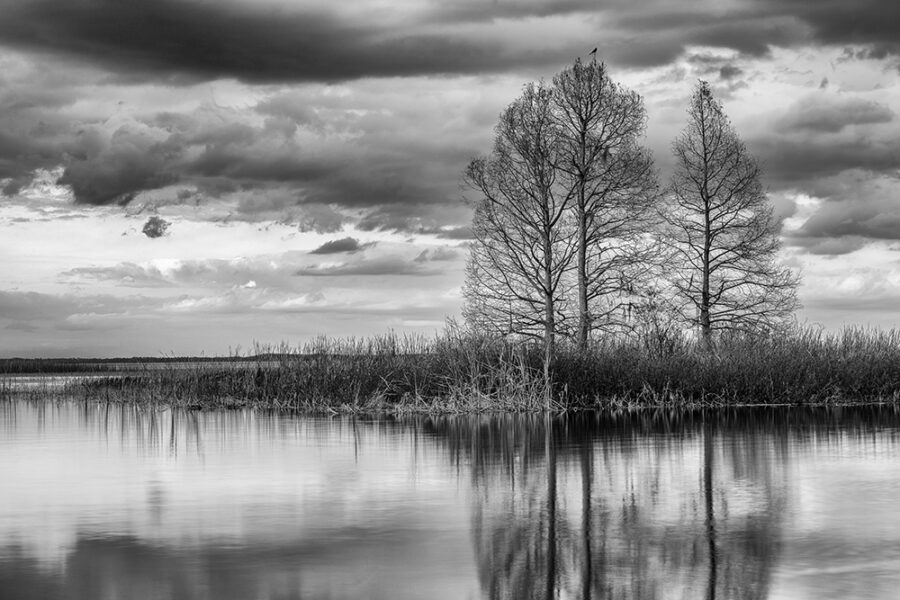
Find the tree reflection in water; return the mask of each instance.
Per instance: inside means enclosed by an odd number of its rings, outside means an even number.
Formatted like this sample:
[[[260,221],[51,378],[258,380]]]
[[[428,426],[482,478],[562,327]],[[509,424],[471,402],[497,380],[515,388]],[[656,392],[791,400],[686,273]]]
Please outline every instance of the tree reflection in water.
[[[471,459],[474,488],[473,537],[483,592],[487,598],[640,598],[765,599],[780,550],[780,533],[787,492],[785,429],[772,426],[765,412],[743,411],[739,413],[646,413],[613,417],[586,416],[549,420],[542,417],[457,418],[433,421],[433,426],[452,448],[451,455]]]
[[[871,530],[849,540],[851,550],[830,557],[810,546],[844,547],[846,533],[800,538],[787,517],[797,501],[799,467],[823,451],[837,456],[879,446],[889,465],[900,444],[900,408],[772,409],[701,412],[645,412],[614,415],[501,416],[389,419],[315,419],[246,411],[197,413],[174,410],[142,410],[134,406],[0,403],[0,431],[10,440],[23,431],[24,449],[36,453],[57,434],[92,448],[95,471],[117,483],[102,488],[113,492],[124,481],[143,494],[122,495],[129,503],[108,502],[86,493],[44,503],[45,496],[25,495],[26,502],[6,501],[6,536],[0,544],[0,597],[39,598],[323,598],[469,597],[468,590],[489,599],[765,599],[770,594],[777,565],[784,569],[783,537],[800,548],[801,567],[825,561],[810,589],[820,591],[844,575],[824,572],[873,540]],[[217,493],[190,497],[206,487],[179,488],[175,475],[190,473],[201,478],[208,469],[225,480],[239,473],[249,481],[233,488],[216,486],[217,476],[202,481]],[[131,478],[125,466],[140,466],[146,458],[153,467],[146,478]],[[89,435],[69,437],[73,413],[76,428]],[[71,544],[53,537],[72,528]],[[887,514],[893,508],[892,488],[886,487]],[[872,587],[864,571],[856,583]],[[29,526],[50,536],[30,536]],[[416,493],[419,468],[425,482]],[[445,552],[448,539],[457,553]]]

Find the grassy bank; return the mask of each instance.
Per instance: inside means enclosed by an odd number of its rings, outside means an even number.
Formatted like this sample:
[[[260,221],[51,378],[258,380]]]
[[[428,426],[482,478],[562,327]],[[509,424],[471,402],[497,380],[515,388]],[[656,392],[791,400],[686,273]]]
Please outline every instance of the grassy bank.
[[[533,411],[545,408],[541,353],[537,347],[451,331],[430,339],[391,335],[355,340],[318,340],[299,349],[280,348],[223,368],[215,363],[195,363],[188,367],[156,368],[84,380],[69,386],[66,393],[85,399],[183,405],[200,408],[248,406],[292,410],[351,411],[412,410],[435,411]],[[738,337],[721,340],[712,353],[685,339],[659,349],[628,339],[605,340],[581,355],[566,345],[560,345],[553,364],[552,407],[556,409],[618,408],[632,406],[695,407],[752,404],[781,404],[804,405],[897,401],[900,397],[900,331],[848,329],[838,335],[806,330],[771,338]]]

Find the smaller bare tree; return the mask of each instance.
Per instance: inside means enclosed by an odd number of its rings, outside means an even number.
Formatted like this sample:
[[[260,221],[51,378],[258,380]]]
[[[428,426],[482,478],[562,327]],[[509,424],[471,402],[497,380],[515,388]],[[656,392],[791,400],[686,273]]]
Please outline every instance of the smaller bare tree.
[[[688,125],[673,144],[676,162],[671,189],[672,205],[665,212],[673,261],[668,269],[670,280],[681,303],[684,317],[698,325],[704,343],[709,347],[713,332],[732,331],[757,331],[770,329],[784,322],[798,306],[796,295],[797,275],[775,263],[779,240],[771,206],[760,182],[760,168],[738,136],[706,82],[701,82],[693,92],[688,113]]]

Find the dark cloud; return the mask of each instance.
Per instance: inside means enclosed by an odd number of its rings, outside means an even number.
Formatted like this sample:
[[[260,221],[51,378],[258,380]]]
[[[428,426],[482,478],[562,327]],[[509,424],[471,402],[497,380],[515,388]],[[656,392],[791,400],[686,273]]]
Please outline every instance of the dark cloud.
[[[721,79],[726,80],[731,80],[736,78],[743,74],[743,70],[735,65],[728,64],[723,66],[719,69],[719,75]]]
[[[822,182],[822,186],[833,192],[831,199],[824,200],[798,229],[788,232],[786,239],[788,244],[804,248],[810,253],[835,255],[848,253],[873,240],[900,240],[900,207],[896,200],[900,190],[900,181],[887,177],[873,177],[868,174],[857,172],[848,172],[828,178]]]
[[[242,191],[237,194],[237,218],[246,221],[266,221],[294,225],[302,232],[312,231],[318,233],[334,233],[339,231],[353,219],[337,206],[305,201],[300,190],[290,188],[261,186],[260,188]]]
[[[374,243],[365,243],[361,244],[358,240],[352,237],[346,237],[339,239],[330,241],[323,244],[309,253],[312,254],[320,254],[355,253],[374,245]]]
[[[498,110],[487,101],[470,113],[449,115],[442,127],[432,117],[445,106],[409,96],[399,80],[367,97],[358,90],[374,84],[365,78],[348,94],[312,92],[313,85],[273,93],[255,106],[232,109],[212,105],[190,112],[165,111],[154,115],[133,115],[123,123],[66,120],[54,113],[78,99],[70,87],[42,84],[1,94],[0,137],[0,173],[7,195],[20,190],[34,169],[66,164],[60,183],[70,185],[79,204],[126,203],[146,192],[186,185],[194,191],[182,201],[229,196],[237,206],[234,218],[288,220],[309,231],[339,232],[351,212],[361,215],[361,229],[433,234],[452,239],[467,239],[467,229],[442,227],[460,221],[438,212],[459,201],[458,180],[467,158],[485,147]],[[588,0],[430,3],[406,17],[430,26],[400,29],[383,19],[322,5],[316,12],[210,3],[33,0],[29,2],[0,1],[0,44],[56,51],[147,80],[175,77],[200,79],[234,77],[250,81],[322,81],[390,75],[499,72],[529,64],[568,64],[576,49],[520,51],[510,39],[491,34],[504,24],[577,13],[611,34],[598,41],[603,57],[622,64],[661,64],[683,55],[689,45],[712,44],[736,49],[747,55],[765,55],[772,44],[790,46],[815,40],[869,44],[865,56],[883,50],[892,27],[828,1],[810,7],[798,1],[750,0],[729,12],[701,15],[705,8],[691,3],[651,2],[645,5],[615,0],[600,11]],[[886,172],[900,168],[899,145],[855,130],[889,122],[895,116],[887,107],[867,100],[827,96],[825,91],[785,113],[776,133],[747,141],[766,169],[767,184],[810,191],[821,177],[852,168]],[[748,65],[740,58],[692,52],[686,60],[724,86],[741,84]],[[867,9],[896,14],[891,6],[868,0]]]
[[[34,0],[27,2],[7,0],[0,5],[4,16],[0,24],[0,43],[25,48],[56,51],[68,57],[76,56],[121,74],[129,81],[143,74],[164,77],[174,83],[233,77],[250,82],[302,81],[334,81],[374,76],[396,76],[443,73],[498,72],[517,65],[550,64],[568,54],[527,51],[508,52],[499,42],[487,37],[480,39],[438,31],[425,33],[431,15],[425,10],[422,22],[402,26],[387,24],[361,12],[356,19],[339,16],[338,12],[324,8],[299,10],[233,4],[163,0],[151,2],[122,2],[118,0]],[[456,18],[470,19],[478,12],[461,11]],[[538,13],[556,13],[533,3]],[[454,11],[442,11],[451,24]],[[516,11],[517,16],[527,16],[535,11]],[[569,13],[574,7],[563,5],[562,10]],[[495,19],[495,14],[485,14],[484,19]]]
[[[17,175],[14,177],[9,177],[6,182],[0,190],[0,193],[7,196],[12,196],[18,193],[30,182],[32,178],[29,173],[28,175]],[[9,168],[13,171],[18,170],[17,165],[10,165]]]
[[[629,66],[647,67],[667,64],[680,57],[689,46],[710,46],[734,49],[749,57],[760,57],[769,55],[771,46],[789,47],[803,42],[805,27],[797,15],[770,10],[761,10],[754,2],[732,11],[710,14],[709,8],[698,3],[660,3],[655,6],[622,1],[615,12],[609,13],[610,34],[606,43],[602,46],[603,56],[614,63]]]
[[[817,211],[800,229],[798,233],[803,236],[815,238],[856,236],[873,239],[894,240],[900,239],[900,207],[891,207],[879,202],[862,202],[857,199],[850,199],[837,203],[828,203]]]
[[[49,126],[42,118],[46,113],[33,110],[12,110],[6,111],[0,107],[0,180],[8,179],[2,190],[5,195],[14,195],[31,182],[33,170],[53,168],[62,163],[61,158],[66,149],[65,143],[58,141],[58,128]]]
[[[57,183],[70,186],[78,203],[92,205],[127,204],[143,193],[179,185],[170,191],[172,201],[198,202],[204,197],[234,196],[239,216],[247,219],[261,214],[273,220],[294,219],[302,228],[320,231],[337,231],[346,219],[339,208],[370,208],[387,204],[409,207],[422,205],[422,214],[430,212],[427,206],[452,202],[466,157],[475,150],[462,148],[456,136],[417,138],[408,132],[412,120],[420,119],[412,102],[378,118],[367,116],[376,100],[365,96],[342,109],[329,108],[327,126],[301,124],[265,105],[262,114],[253,109],[236,110],[208,106],[186,113],[166,112],[148,117],[122,115],[103,123],[69,123],[66,128],[42,134],[33,129],[50,114],[49,109],[33,114],[0,115],[0,174],[7,194],[15,193],[32,181],[34,169],[67,165]],[[311,111],[330,103],[326,94],[306,98]],[[9,122],[11,134],[3,132]]]
[[[267,183],[301,183],[325,179],[340,168],[340,163],[318,155],[300,146],[295,138],[299,123],[283,117],[269,117],[260,125],[247,123],[247,114],[231,109],[205,107],[191,113],[162,113],[142,124],[147,130],[163,140],[158,146],[178,161],[170,165],[179,178],[188,178],[199,183],[206,191],[216,193],[232,191],[248,184]]]
[[[812,38],[818,42],[832,44],[861,44],[870,45],[873,51],[882,55],[896,54],[900,46],[900,4],[891,0],[858,0],[852,3],[848,3],[841,0],[822,0],[815,2],[804,0],[758,0],[760,4],[766,8],[795,17],[810,27]]]
[[[820,198],[857,197],[854,182],[881,176],[895,177],[900,167],[900,140],[889,125],[897,119],[893,110],[872,100],[856,97],[845,97],[823,89],[795,103],[776,119],[772,129],[758,128],[747,140],[749,148],[759,158],[766,184],[777,190],[797,190]]]
[[[594,12],[598,6],[595,0],[494,0],[490,3],[478,0],[462,0],[455,2],[436,2],[428,17],[444,22],[455,23],[465,22],[476,23],[501,19],[515,19],[556,16],[565,15],[573,13]]]
[[[877,140],[863,133],[829,139],[826,135],[779,134],[773,133],[767,137],[748,140],[748,144],[755,155],[759,157],[766,183],[778,189],[790,188],[821,196],[831,196],[837,193],[830,179],[822,179],[849,170],[855,170],[875,173],[894,174],[900,167],[900,140]]]
[[[58,183],[71,186],[77,201],[88,204],[100,205],[116,202],[124,204],[130,201],[138,192],[160,188],[178,182],[179,174],[175,166],[180,156],[181,148],[158,140],[144,130],[129,126],[123,126],[115,131],[107,141],[97,129],[83,132],[73,146],[71,159]]]
[[[789,109],[779,121],[779,126],[781,130],[808,131],[828,133],[836,133],[851,125],[866,125],[888,123],[894,120],[896,115],[890,108],[876,102],[860,98],[847,98],[825,93],[817,93],[802,99]]]
[[[3,186],[3,194],[12,195],[31,183],[33,170],[53,168],[61,164],[60,155],[70,149],[69,142],[72,136],[72,124],[62,110],[76,103],[80,96],[71,88],[85,76],[84,70],[76,69],[28,68],[16,70],[17,63],[29,61],[13,53],[4,52],[4,67],[0,71],[0,179],[10,179]]]
[[[335,176],[340,169],[340,163],[324,161],[306,151],[290,138],[277,140],[266,127],[256,129],[242,125],[240,138],[226,136],[213,139],[174,136],[172,142],[202,149],[200,154],[183,165],[185,172],[196,177],[237,182],[255,182],[266,181],[275,183],[320,181]],[[231,125],[222,127],[226,130],[235,128]]]
[[[246,4],[163,0],[151,2],[123,2],[119,0],[4,0],[0,2],[0,43],[8,46],[54,52],[69,59],[76,57],[116,73],[123,83],[159,78],[174,84],[231,77],[250,82],[340,81],[351,79],[421,75],[501,73],[512,69],[556,67],[589,50],[584,39],[552,45],[537,45],[502,36],[502,29],[513,23],[577,16],[597,23],[601,57],[616,64],[635,66],[662,65],[681,55],[688,46],[706,45],[733,48],[748,56],[765,56],[772,45],[786,47],[811,42],[866,45],[868,57],[898,53],[900,9],[892,0],[864,0],[851,6],[844,2],[796,0],[750,0],[727,12],[713,11],[700,3],[637,3],[618,0],[599,6],[591,0],[491,2],[476,0],[424,3],[414,11],[399,8],[394,23],[374,12],[340,10],[322,2],[321,7],[304,9]]]
[[[864,50],[854,53],[854,58],[879,58],[900,53],[900,6],[892,0],[863,0],[851,4],[840,0],[824,0],[813,2],[806,0],[751,0],[734,6],[731,11],[711,13],[708,6],[694,2],[651,2],[636,4],[623,0],[612,3],[615,9],[610,17],[617,30],[642,35],[626,48],[612,49],[617,58],[625,63],[650,66],[671,61],[690,45],[707,45],[735,49],[748,56],[766,56],[771,46],[789,47],[819,43],[835,45],[864,45]],[[635,46],[635,56],[630,62],[626,54]]]
[[[773,208],[773,218],[781,227],[785,220],[795,215],[797,210],[797,204],[792,195],[776,193],[771,193],[769,198]]]

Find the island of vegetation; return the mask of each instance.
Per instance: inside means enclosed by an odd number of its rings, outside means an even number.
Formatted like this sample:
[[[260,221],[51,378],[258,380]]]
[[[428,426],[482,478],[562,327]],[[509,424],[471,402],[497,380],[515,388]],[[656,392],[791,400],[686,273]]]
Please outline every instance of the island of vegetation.
[[[698,82],[688,103],[686,127],[673,143],[674,172],[669,182],[660,183],[650,152],[640,144],[648,121],[641,96],[612,81],[603,62],[578,60],[547,83],[530,83],[500,116],[491,153],[472,159],[463,176],[474,197],[462,323],[451,322],[433,338],[392,334],[366,339],[318,339],[299,348],[258,349],[250,356],[223,359],[138,361],[139,367],[112,373],[110,364],[70,362],[68,371],[95,369],[102,375],[78,379],[66,392],[85,399],[173,404],[198,408],[251,406],[290,410],[351,411],[516,411],[602,409],[642,406],[671,407],[896,402],[900,388],[900,333],[852,328],[832,334],[796,323],[798,275],[777,263],[779,225],[764,189],[761,173],[707,82]],[[10,360],[0,363],[3,372],[47,370],[50,364]],[[9,384],[0,383],[0,395],[10,395]]]

